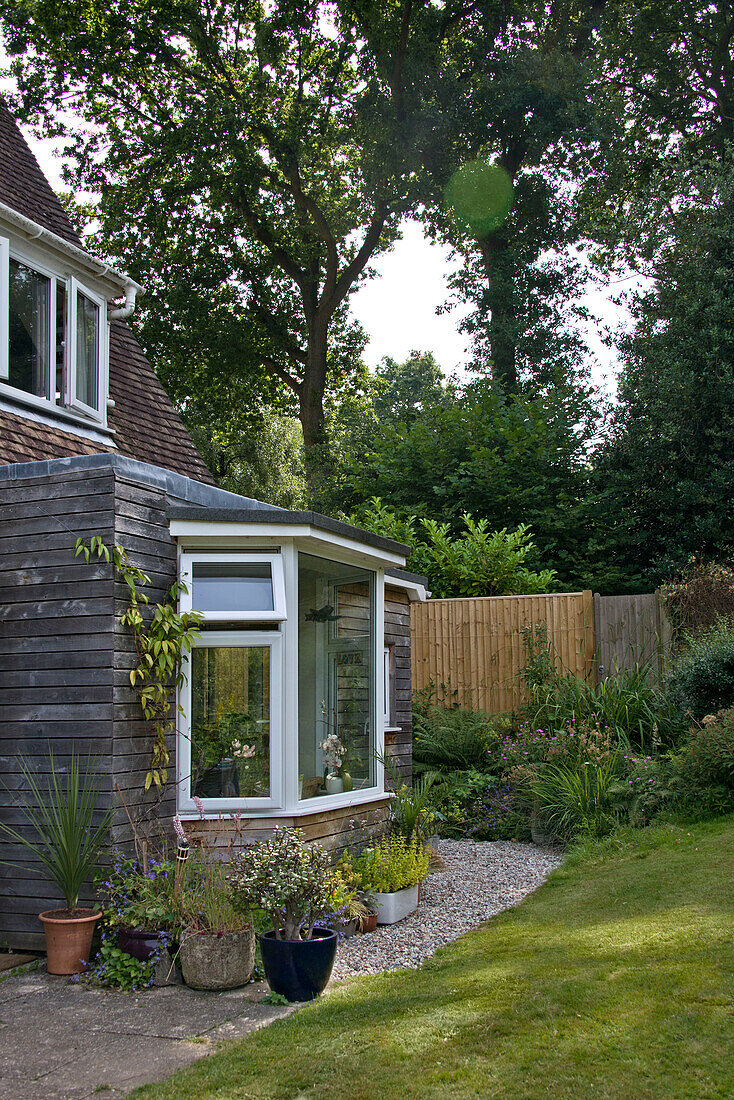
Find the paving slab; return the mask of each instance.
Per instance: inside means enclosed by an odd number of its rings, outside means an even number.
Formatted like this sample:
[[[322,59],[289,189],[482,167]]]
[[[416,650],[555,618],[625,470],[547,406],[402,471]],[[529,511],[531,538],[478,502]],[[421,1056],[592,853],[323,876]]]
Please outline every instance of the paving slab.
[[[0,983],[0,1095],[19,1100],[85,1100],[89,1097],[123,1096],[140,1085],[165,1079],[177,1070],[213,1052],[220,1041],[241,1037],[294,1011],[296,1007],[260,1004],[268,989],[265,983],[251,983],[239,990],[216,993],[198,992],[182,986],[155,988],[136,993],[115,992],[49,975],[42,969],[12,976]]]

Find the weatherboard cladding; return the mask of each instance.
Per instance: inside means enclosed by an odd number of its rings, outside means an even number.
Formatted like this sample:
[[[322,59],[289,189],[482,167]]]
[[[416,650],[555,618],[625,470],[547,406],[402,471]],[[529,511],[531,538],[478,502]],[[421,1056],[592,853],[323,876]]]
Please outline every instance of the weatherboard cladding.
[[[60,420],[58,427],[42,425],[24,416],[22,408],[12,413],[0,410],[0,462],[13,463],[96,453],[113,450],[141,461],[163,466],[184,475],[213,485],[212,476],[128,326],[116,320],[110,330],[110,396],[115,406],[108,409],[108,424],[113,433],[108,444],[96,443],[75,434]],[[0,98],[0,201],[78,247],[84,247],[6,106]],[[48,416],[53,417],[53,409],[49,406]]]

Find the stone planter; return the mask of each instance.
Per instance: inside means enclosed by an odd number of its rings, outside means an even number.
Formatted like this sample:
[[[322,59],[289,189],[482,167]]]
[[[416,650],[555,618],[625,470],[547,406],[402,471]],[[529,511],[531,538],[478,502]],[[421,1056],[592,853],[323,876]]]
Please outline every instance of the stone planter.
[[[419,896],[419,884],[391,893],[373,892],[372,896],[374,904],[377,910],[377,925],[393,924],[403,919],[417,909]]]
[[[200,990],[219,991],[241,987],[249,982],[253,971],[255,942],[252,927],[241,931],[219,935],[207,933],[184,932],[181,938],[179,957],[185,983],[192,988]]]

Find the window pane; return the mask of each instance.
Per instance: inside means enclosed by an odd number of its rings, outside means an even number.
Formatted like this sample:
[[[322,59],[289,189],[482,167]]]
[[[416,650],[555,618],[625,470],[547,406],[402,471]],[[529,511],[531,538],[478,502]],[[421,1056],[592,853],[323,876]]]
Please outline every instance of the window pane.
[[[268,646],[244,647],[200,647],[193,649],[191,667],[192,712],[191,717],[191,793],[202,798],[260,798],[270,796],[270,650]]]
[[[76,399],[92,408],[98,408],[99,327],[99,307],[81,292],[77,290],[76,317]]]
[[[374,786],[374,659],[372,643],[374,616],[374,576],[362,569],[301,554],[299,558],[299,774],[301,797],[307,798]]]
[[[269,563],[212,562],[208,563],[193,563],[192,607],[205,613],[221,612],[230,613],[239,619],[243,613],[269,611],[274,609],[271,567]]]
[[[62,404],[65,400],[65,358],[67,315],[67,306],[66,285],[60,280],[56,280],[56,322],[55,345],[55,399],[58,404]]]
[[[9,264],[9,381],[12,386],[31,394],[42,397],[48,397],[48,369],[50,338],[49,320],[50,316],[50,279],[36,272],[11,258]]]

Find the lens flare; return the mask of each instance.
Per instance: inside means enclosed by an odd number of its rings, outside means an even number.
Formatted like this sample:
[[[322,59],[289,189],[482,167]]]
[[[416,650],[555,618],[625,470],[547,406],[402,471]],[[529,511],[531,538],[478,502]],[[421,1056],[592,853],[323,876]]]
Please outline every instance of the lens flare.
[[[464,165],[455,172],[448,183],[445,193],[446,208],[455,223],[477,237],[483,237],[500,226],[511,210],[514,198],[514,188],[509,174],[502,167],[474,160]]]

